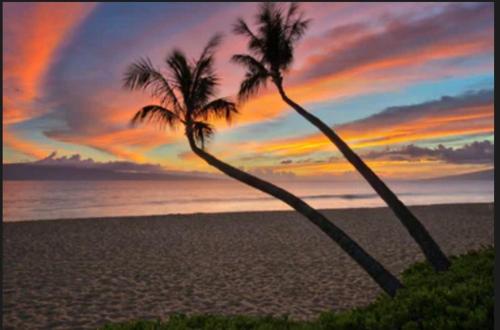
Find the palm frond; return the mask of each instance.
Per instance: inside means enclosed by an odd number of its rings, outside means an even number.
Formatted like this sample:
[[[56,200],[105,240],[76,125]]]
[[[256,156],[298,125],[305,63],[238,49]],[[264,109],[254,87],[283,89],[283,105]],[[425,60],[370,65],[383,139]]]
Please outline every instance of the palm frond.
[[[195,117],[200,117],[206,120],[212,119],[223,118],[229,123],[231,122],[234,115],[238,113],[238,111],[235,103],[228,100],[224,98],[219,98],[208,103],[203,107],[198,110]]]
[[[190,103],[192,106],[193,111],[204,106],[211,98],[215,96],[218,83],[218,78],[214,75],[208,75],[199,79],[197,88],[192,92],[191,99]]]
[[[304,19],[303,15],[299,10],[300,8],[298,4],[292,3],[286,11],[277,4],[270,2],[265,2],[260,5],[255,21],[257,29],[257,33],[252,33],[245,22],[241,20],[237,21],[234,31],[238,34],[244,35],[249,39],[247,47],[251,54],[255,55],[273,76],[281,75],[280,71],[287,72],[294,59],[293,53],[294,49],[294,45],[304,34],[311,21]]]
[[[190,96],[193,100],[192,105],[194,108],[199,107],[206,103],[215,93],[215,88],[218,83],[218,78],[213,68],[214,58],[214,52],[216,48],[220,43],[222,39],[222,34],[217,34],[213,36],[205,47],[199,59],[196,63],[193,72],[193,79],[191,87]]]
[[[240,87],[238,94],[238,100],[241,102],[245,101],[257,93],[262,87],[266,87],[268,75],[267,74],[263,74],[259,72],[254,73],[252,72],[246,72],[245,79],[241,82]]]
[[[309,25],[311,21],[310,19],[305,19],[303,18],[303,14],[301,14],[291,25],[287,25],[286,28],[286,37],[289,43],[293,44],[297,41],[303,36]]]
[[[280,11],[278,7],[272,2],[262,2],[260,6],[259,10],[256,16],[256,20],[259,24],[260,22],[261,27],[268,25],[272,25],[273,18],[277,17],[276,16]]]
[[[145,88],[150,82],[150,77],[159,74],[153,66],[149,58],[141,58],[130,65],[126,70],[123,82],[124,87],[132,90],[137,89]]]
[[[160,98],[162,105],[172,105],[175,111],[179,111],[179,103],[176,95],[172,87],[162,73],[153,66],[149,58],[142,58],[129,66],[125,74],[124,81],[124,87],[132,90],[135,89],[150,89],[151,96]]]
[[[212,137],[215,132],[215,130],[213,126],[205,122],[198,121],[194,121],[196,122],[193,122],[190,128],[192,131],[192,135],[195,141],[196,142],[201,144],[201,149],[204,149],[206,142]]]
[[[157,105],[149,105],[145,106],[135,114],[130,123],[134,126],[145,121],[158,123],[161,129],[167,126],[170,128],[175,129],[177,125],[181,120],[176,113],[161,106]]]
[[[286,17],[284,24],[285,26],[289,26],[291,21],[298,11],[299,7],[298,3],[294,2],[292,2],[289,7],[287,12]]]
[[[223,35],[220,33],[216,33],[209,41],[203,50],[198,61],[200,61],[208,57],[214,56],[213,55],[216,49],[220,44],[222,41]]]
[[[199,96],[199,88],[205,88],[204,84],[208,82],[212,82],[217,83],[218,79],[213,68],[213,58],[214,57],[210,56],[200,60],[196,63],[196,67],[193,73],[193,79],[190,92],[191,97],[195,96]]]
[[[222,34],[217,33],[209,41],[202,52],[197,62],[193,71],[193,89],[195,89],[199,78],[205,75],[214,75],[213,65],[214,59],[214,53],[216,49],[221,42],[222,38]]]
[[[236,22],[233,26],[233,32],[238,35],[242,35],[248,37],[248,48],[253,54],[258,54],[263,52],[263,41],[253,33],[246,22],[242,18],[238,18]]]
[[[233,31],[234,33],[239,35],[243,35],[251,39],[257,39],[257,37],[251,30],[248,25],[242,18],[238,18],[236,22],[233,26]]]
[[[174,49],[166,58],[166,62],[169,68],[175,82],[183,98],[185,106],[190,107],[189,103],[190,97],[190,91],[192,83],[192,72],[191,67],[184,53],[178,49]]]
[[[269,75],[269,73],[264,64],[259,61],[253,57],[249,55],[245,54],[236,54],[231,57],[231,61],[246,67],[246,68],[252,72],[257,73],[261,73],[265,75]]]
[[[194,139],[194,143],[200,144],[203,149],[207,141],[211,138],[215,131],[213,126],[206,122],[210,119],[225,118],[228,122],[237,112],[236,104],[223,98],[213,100],[219,80],[214,69],[214,53],[221,40],[221,35],[217,34],[207,44],[197,60],[189,61],[182,51],[175,49],[166,57],[165,61],[167,65],[167,76],[163,76],[159,71],[154,68],[149,59],[145,59],[131,65],[125,76],[125,86],[132,89],[138,88],[145,89],[149,86],[154,96],[167,95],[169,99],[176,99],[168,104],[175,104],[174,108],[165,103],[145,106],[130,120],[132,125],[147,121],[174,128],[179,124],[184,124],[187,137]]]

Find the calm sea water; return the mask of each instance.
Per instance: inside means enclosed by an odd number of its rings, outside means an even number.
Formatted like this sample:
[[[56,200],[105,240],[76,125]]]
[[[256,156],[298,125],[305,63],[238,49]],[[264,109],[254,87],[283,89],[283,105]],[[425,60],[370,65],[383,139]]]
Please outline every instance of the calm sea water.
[[[232,180],[215,180],[207,181],[3,181],[3,221],[38,220],[51,219],[166,214],[263,210],[288,210],[289,206],[258,191]],[[409,205],[424,204],[490,202],[494,200],[493,181],[469,181],[440,183],[432,182],[393,183],[389,185],[398,195],[402,201]],[[343,208],[384,206],[383,202],[365,182],[343,183],[323,182],[275,182],[281,186],[302,198],[316,208]]]

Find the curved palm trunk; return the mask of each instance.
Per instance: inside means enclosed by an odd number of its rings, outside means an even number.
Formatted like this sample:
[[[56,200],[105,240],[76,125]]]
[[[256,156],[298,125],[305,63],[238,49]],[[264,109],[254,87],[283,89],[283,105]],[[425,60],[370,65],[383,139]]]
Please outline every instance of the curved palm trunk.
[[[285,190],[238,169],[221,161],[198,147],[196,145],[192,137],[188,136],[190,147],[196,155],[203,159],[209,164],[229,176],[250,186],[279,199],[289,205],[308,219],[317,226],[333,240],[367,272],[379,285],[386,293],[393,297],[398,289],[402,287],[398,279],[387,270],[376,260],[365,251],[352,239],[339,228],[332,223],[324,216],[299,198]]]
[[[303,117],[316,127],[333,142],[345,157],[368,182],[392,210],[406,228],[410,234],[418,244],[426,257],[436,271],[443,271],[448,269],[450,263],[448,259],[426,229],[410,211],[387,186],[363,161],[332,129],[318,118],[307,111],[289,98],[285,93],[281,84],[277,83],[278,90],[283,100]]]

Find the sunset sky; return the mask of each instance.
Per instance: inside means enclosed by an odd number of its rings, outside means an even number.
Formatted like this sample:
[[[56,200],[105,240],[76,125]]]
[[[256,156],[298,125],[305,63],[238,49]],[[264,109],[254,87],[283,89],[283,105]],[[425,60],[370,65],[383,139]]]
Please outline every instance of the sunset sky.
[[[333,127],[382,177],[415,178],[457,174],[493,168],[494,4],[489,3],[305,3],[301,7],[312,20],[310,27],[297,47],[293,67],[283,80],[289,96]],[[171,171],[215,171],[191,153],[182,131],[164,132],[153,126],[129,127],[129,120],[140,107],[155,102],[146,94],[122,89],[123,75],[128,65],[141,57],[150,57],[155,66],[162,67],[165,55],[174,48],[180,48],[192,57],[197,57],[208,39],[217,32],[224,32],[225,38],[216,56],[216,66],[221,79],[220,96],[234,97],[244,74],[243,69],[229,61],[232,54],[246,52],[244,39],[231,33],[232,24],[241,16],[251,23],[258,7],[256,3],[3,3],[3,163],[32,161],[46,157],[54,151],[61,157],[77,154],[83,159],[91,158],[98,163],[122,160],[140,163],[159,164]],[[329,141],[283,102],[274,86],[269,83],[267,89],[240,107],[240,114],[231,126],[217,122],[217,134],[208,146],[210,152],[229,163],[259,173],[291,172],[300,176],[323,175],[346,175],[354,170]]]

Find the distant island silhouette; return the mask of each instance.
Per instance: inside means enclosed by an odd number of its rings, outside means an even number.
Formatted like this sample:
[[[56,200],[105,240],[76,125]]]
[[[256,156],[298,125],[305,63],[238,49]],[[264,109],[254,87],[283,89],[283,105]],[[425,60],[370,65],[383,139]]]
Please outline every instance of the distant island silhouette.
[[[40,164],[33,161],[28,163],[19,163],[3,164],[3,180],[19,181],[36,180],[65,180],[69,181],[86,180],[100,181],[105,180],[209,180],[227,180],[226,178],[215,176],[211,177],[204,173],[187,173],[142,171],[126,169],[126,166],[112,168],[82,167],[74,165],[54,165]],[[446,176],[427,179],[411,180],[424,182],[441,181],[470,180],[493,180],[494,176],[494,169],[490,169],[458,175]],[[140,165],[132,163],[123,163],[125,164]]]

